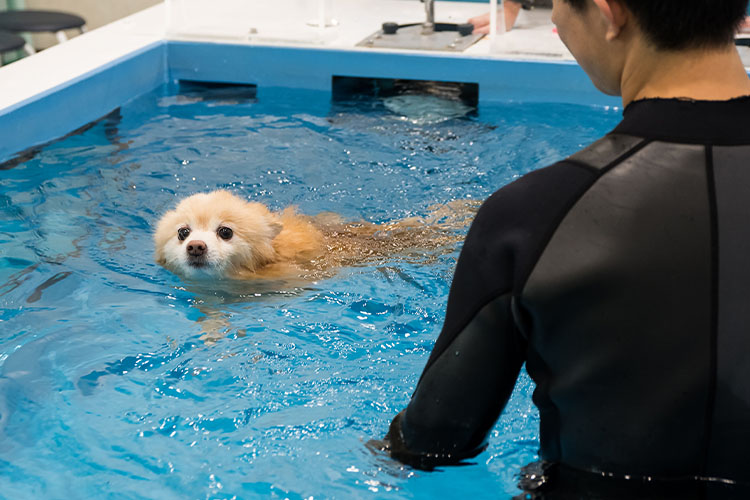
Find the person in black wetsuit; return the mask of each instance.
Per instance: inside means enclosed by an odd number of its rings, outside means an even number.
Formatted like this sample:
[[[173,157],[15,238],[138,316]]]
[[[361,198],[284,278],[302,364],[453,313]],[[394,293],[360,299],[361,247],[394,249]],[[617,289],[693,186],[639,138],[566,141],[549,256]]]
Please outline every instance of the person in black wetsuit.
[[[742,0],[555,0],[552,17],[562,39],[600,91],[623,97],[623,121],[607,136],[561,162],[531,173],[497,191],[481,206],[462,248],[449,295],[444,326],[407,408],[395,417],[384,440],[370,443],[402,462],[424,469],[459,463],[480,453],[514,386],[523,362],[536,385],[533,400],[540,412],[540,464],[521,480],[529,498],[750,498],[750,80],[731,41],[749,2]]]

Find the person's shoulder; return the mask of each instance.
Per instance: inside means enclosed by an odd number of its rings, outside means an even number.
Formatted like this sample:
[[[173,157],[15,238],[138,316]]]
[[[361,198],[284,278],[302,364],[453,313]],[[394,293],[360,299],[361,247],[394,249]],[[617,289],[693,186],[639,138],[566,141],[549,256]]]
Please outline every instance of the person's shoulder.
[[[500,211],[506,215],[517,212],[520,217],[525,213],[542,211],[546,212],[559,210],[584,191],[601,175],[610,167],[620,162],[626,157],[639,149],[644,142],[644,138],[621,134],[612,133],[605,136],[561,161],[526,174],[495,192],[483,205],[484,211]]]
[[[491,282],[487,286],[493,289],[509,290],[519,288],[533,267],[544,246],[552,236],[561,222],[575,205],[606,171],[606,166],[627,154],[639,143],[623,137],[615,137],[610,134],[564,160],[526,174],[498,190],[482,204],[472,224],[464,244],[456,275],[461,278],[462,287],[469,289],[476,287],[487,277],[491,277]]]
[[[579,163],[567,159],[533,171],[522,176],[493,193],[482,205],[479,212],[478,216],[494,214],[501,216],[507,222],[522,222],[543,212],[556,211],[561,208],[558,201],[566,200],[581,193],[598,177],[597,173],[591,169]]]
[[[460,290],[485,290],[480,296],[492,295],[491,290],[514,290],[523,283],[545,243],[568,211],[595,181],[598,176],[593,170],[574,162],[564,160],[552,165],[532,171],[498,190],[483,203],[472,223],[463,245],[454,280]]]
[[[583,149],[570,156],[567,161],[581,165],[597,171],[601,171],[606,169],[610,166],[619,163],[626,156],[637,150],[648,141],[642,137],[619,133],[610,133]]]

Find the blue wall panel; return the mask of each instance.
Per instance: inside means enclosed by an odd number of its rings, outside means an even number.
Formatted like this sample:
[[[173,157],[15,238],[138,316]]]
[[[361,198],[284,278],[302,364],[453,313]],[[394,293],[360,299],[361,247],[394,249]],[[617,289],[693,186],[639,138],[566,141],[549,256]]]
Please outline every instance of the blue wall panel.
[[[153,89],[166,81],[166,48],[162,41],[112,63],[101,67],[49,91],[4,109],[0,110],[0,161],[6,160],[14,154],[33,146],[61,137],[80,127],[105,115],[129,100]]]
[[[171,79],[257,84],[260,92],[263,86],[301,88],[330,91],[332,76],[414,79],[479,83],[480,102],[506,101],[578,103],[600,105],[620,105],[619,99],[605,96],[598,92],[577,64],[566,62],[505,61],[491,58],[471,58],[429,53],[369,52],[365,49],[348,51],[320,49],[269,47],[183,42],[169,42],[168,56]]]

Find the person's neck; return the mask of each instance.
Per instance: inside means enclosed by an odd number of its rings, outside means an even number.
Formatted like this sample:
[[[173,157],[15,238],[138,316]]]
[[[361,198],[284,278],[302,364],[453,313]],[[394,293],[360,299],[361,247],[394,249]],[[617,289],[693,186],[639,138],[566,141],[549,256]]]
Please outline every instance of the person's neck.
[[[723,100],[750,95],[750,80],[734,45],[712,50],[668,51],[658,51],[646,44],[634,47],[626,59],[621,80],[621,94],[624,107],[634,100],[650,98],[681,98],[699,100]]]

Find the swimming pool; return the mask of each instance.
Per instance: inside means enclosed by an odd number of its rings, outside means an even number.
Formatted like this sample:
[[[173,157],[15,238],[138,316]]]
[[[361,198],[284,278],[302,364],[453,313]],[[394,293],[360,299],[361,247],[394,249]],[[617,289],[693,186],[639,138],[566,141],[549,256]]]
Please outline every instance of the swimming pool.
[[[0,166],[0,496],[8,498],[386,498],[484,497],[514,492],[517,469],[536,457],[538,417],[529,398],[534,386],[525,374],[476,465],[423,473],[369,453],[362,443],[385,433],[391,418],[406,404],[438,334],[457,250],[420,259],[399,257],[342,269],[335,277],[295,288],[192,289],[153,262],[151,232],[160,213],[191,193],[222,187],[276,209],[295,203],[304,214],[333,210],[348,218],[379,222],[426,213],[430,205],[465,198],[480,199],[522,174],[566,156],[610,130],[621,118],[618,110],[573,104],[501,103],[450,113],[424,102],[361,98],[333,101],[329,92],[300,89],[207,88],[167,84],[135,98],[89,128]],[[225,337],[211,344],[200,339],[205,325],[199,307],[215,312]]]

